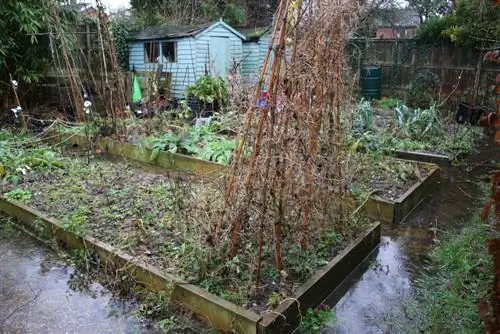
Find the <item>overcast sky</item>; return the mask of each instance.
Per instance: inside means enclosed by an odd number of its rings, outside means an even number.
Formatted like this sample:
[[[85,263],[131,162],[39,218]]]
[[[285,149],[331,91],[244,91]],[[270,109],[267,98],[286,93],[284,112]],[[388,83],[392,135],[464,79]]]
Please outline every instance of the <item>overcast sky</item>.
[[[109,10],[115,10],[121,8],[126,8],[130,7],[130,5],[129,0],[101,0],[101,1],[105,7],[106,6]]]

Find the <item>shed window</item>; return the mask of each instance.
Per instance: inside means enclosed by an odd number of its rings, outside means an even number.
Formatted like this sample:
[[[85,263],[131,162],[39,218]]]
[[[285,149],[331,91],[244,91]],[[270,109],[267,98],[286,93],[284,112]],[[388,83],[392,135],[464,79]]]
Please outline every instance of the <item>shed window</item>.
[[[173,63],[177,61],[176,56],[176,42],[163,42],[162,45],[162,54],[164,58],[165,56],[166,62],[170,62]]]
[[[148,43],[144,43],[144,50],[145,60],[144,58],[145,63],[156,63],[158,62],[159,48],[159,43],[157,42],[146,42]]]
[[[177,61],[176,52],[177,47],[175,42],[161,42],[163,43],[155,42],[148,42],[144,44],[144,50],[145,60],[144,58],[145,63],[156,63],[160,62],[165,63],[170,62],[168,63],[173,63]]]

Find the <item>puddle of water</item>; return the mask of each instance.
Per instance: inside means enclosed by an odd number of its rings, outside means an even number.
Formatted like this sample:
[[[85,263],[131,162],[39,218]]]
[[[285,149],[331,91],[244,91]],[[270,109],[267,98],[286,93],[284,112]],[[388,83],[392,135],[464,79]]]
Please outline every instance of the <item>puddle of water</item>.
[[[488,181],[488,170],[492,170],[491,160],[500,158],[500,148],[492,144],[482,144],[482,152],[469,158],[466,165],[451,168],[446,171],[441,183],[432,195],[414,211],[410,217],[400,226],[383,225],[382,232],[383,236],[376,259],[354,284],[335,305],[335,300],[325,303],[336,306],[332,310],[337,320],[334,324],[323,329],[321,333],[359,333],[368,334],[389,333],[387,319],[393,311],[401,308],[406,297],[412,293],[412,279],[425,261],[425,255],[440,239],[445,231],[452,231],[464,224],[464,220],[472,214],[477,214],[477,201],[482,195],[481,190],[477,183],[481,181]]]
[[[15,232],[6,233],[0,229],[0,333],[7,333],[119,333],[154,333],[133,316],[134,308],[130,302],[116,299],[102,286],[96,283],[91,284],[88,290],[82,291],[76,291],[69,287],[74,269],[63,262],[50,252],[42,247],[32,239]]]

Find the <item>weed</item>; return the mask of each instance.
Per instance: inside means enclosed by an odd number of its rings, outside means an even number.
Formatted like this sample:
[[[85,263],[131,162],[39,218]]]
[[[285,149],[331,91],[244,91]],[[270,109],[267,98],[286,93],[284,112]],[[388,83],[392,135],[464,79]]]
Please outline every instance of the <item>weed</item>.
[[[268,299],[268,308],[273,309],[277,307],[281,302],[283,299],[282,295],[281,295],[278,293],[275,292],[271,294]]]
[[[0,216],[0,239],[7,239],[13,236],[15,236],[21,234],[20,230],[16,228],[16,225],[12,222],[11,218],[7,218],[1,215]]]
[[[308,334],[314,334],[319,333],[320,328],[327,323],[332,322],[334,318],[331,310],[325,309],[319,309],[313,310],[312,308],[308,308],[305,315],[303,317],[300,325],[300,329],[301,333]]]
[[[389,110],[394,108],[403,103],[399,100],[399,99],[391,97],[390,98],[386,98],[382,99],[377,103],[380,108]]]
[[[47,147],[42,146],[36,140],[26,137],[17,135],[5,130],[0,130],[0,159],[1,163],[0,178],[15,184],[19,183],[22,177],[33,171],[42,171],[62,168],[66,166],[66,160],[58,154]]]
[[[316,252],[319,257],[323,258],[327,258],[331,255],[332,249],[336,246],[340,245],[343,240],[343,239],[342,235],[337,233],[333,231],[327,231],[321,236],[317,246],[316,247]]]
[[[4,194],[4,197],[10,200],[25,204],[30,200],[32,196],[32,192],[28,189],[26,189],[16,188]]]
[[[303,281],[310,277],[317,270],[322,267],[325,263],[325,259],[319,258],[315,252],[310,250],[306,251],[302,251],[300,247],[294,244],[289,251],[289,256],[283,259],[285,266],[289,268],[289,269],[293,275],[298,277],[300,281]]]
[[[79,236],[83,236],[87,233],[88,219],[88,209],[81,207],[72,215],[68,218],[63,221],[63,227],[67,230]]]
[[[33,229],[35,234],[42,239],[45,240],[49,241],[51,236],[50,237],[49,231],[48,231],[44,222],[41,218],[36,218],[33,224]]]

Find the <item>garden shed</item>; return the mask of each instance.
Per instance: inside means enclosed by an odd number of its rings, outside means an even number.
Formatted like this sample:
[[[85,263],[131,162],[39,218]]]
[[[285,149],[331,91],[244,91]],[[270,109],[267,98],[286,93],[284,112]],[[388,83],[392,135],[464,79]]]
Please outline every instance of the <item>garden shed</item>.
[[[147,75],[156,76],[162,86],[166,88],[171,96],[180,98],[188,85],[192,84],[201,76],[205,74],[218,75],[224,78],[233,70],[239,71],[239,67],[242,61],[242,49],[245,36],[221,20],[220,21],[187,27],[156,26],[145,29],[136,34],[129,42],[129,61],[130,69],[138,72],[143,84]]]
[[[259,77],[261,68],[263,64],[268,51],[271,30],[270,27],[261,27],[263,28],[240,29],[240,33],[246,37],[243,43],[243,56],[241,68],[241,73],[249,82],[254,83]],[[271,58],[270,62],[272,62]]]

